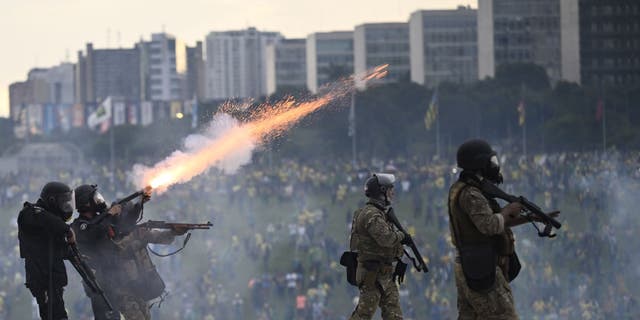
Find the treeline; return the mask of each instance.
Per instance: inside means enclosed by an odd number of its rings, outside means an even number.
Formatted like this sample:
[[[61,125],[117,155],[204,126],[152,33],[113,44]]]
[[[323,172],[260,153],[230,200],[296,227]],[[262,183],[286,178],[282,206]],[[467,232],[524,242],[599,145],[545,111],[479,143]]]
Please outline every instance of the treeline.
[[[426,130],[425,115],[436,90],[407,82],[372,87],[355,95],[356,108],[355,117],[356,147],[359,158],[400,156],[430,158],[436,154],[436,131],[438,126],[442,156],[450,155],[461,142],[472,137],[484,137],[512,150],[521,151],[526,143],[527,152],[584,151],[603,149],[603,129],[608,148],[627,149],[640,149],[640,86],[626,87],[587,87],[565,82],[551,84],[542,67],[531,64],[513,64],[498,68],[495,77],[465,85],[444,83],[437,88],[438,122]],[[349,135],[349,107],[351,99],[346,97],[324,110],[310,116],[286,134],[270,142],[268,148],[270,157],[317,159],[352,158],[352,139]],[[191,120],[188,116],[182,119],[159,119],[148,127],[120,126],[114,131],[117,159],[126,162],[150,162],[167,155],[179,147],[183,138],[191,132]],[[33,137],[30,141],[66,141],[76,144],[90,156],[106,162],[109,158],[109,135],[96,133],[86,129],[75,129],[67,133],[57,133],[44,137]],[[198,108],[201,127],[220,109],[221,102],[202,103]],[[273,101],[288,94],[304,99],[309,94],[293,90],[281,90],[273,96],[254,101],[254,108],[266,100]],[[10,121],[0,121],[3,148],[18,143],[9,133]],[[247,111],[236,111],[236,117],[245,118]],[[518,105],[524,105],[524,118],[519,110]]]

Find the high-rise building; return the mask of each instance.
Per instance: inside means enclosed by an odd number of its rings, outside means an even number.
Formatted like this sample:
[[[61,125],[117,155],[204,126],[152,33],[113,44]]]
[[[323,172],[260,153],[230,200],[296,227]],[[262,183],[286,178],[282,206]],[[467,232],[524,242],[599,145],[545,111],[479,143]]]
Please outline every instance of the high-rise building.
[[[577,0],[478,0],[478,34],[479,74],[480,78],[494,75],[497,67],[502,64],[525,62],[534,63],[543,67],[553,82],[563,79],[576,82],[580,81],[579,45]]]
[[[35,68],[29,71],[27,81],[14,83],[9,86],[10,104],[10,115],[13,120],[19,122],[16,133],[19,136],[25,135],[27,127],[30,133],[40,133],[52,130],[63,122],[65,127],[69,127],[67,116],[71,116],[69,110],[74,101],[74,63],[63,63],[49,68]],[[24,131],[18,134],[20,130]]]
[[[595,0],[580,0],[578,5],[578,0],[562,1],[564,6],[570,6],[570,10],[579,11],[579,19],[580,51],[580,71],[582,83],[586,85],[615,85],[640,84],[640,2],[636,0],[611,0],[607,1]],[[573,21],[574,28],[578,26],[578,21]]]
[[[205,98],[205,68],[203,44],[202,41],[197,41],[194,47],[187,47],[187,70],[186,93],[185,99],[189,99],[195,97],[200,100]]]
[[[475,9],[461,6],[454,10],[425,10],[413,12],[410,17],[409,24],[411,74],[411,81],[431,87],[436,87],[440,82],[468,83],[478,79],[477,13]]]
[[[268,44],[278,42],[283,37],[277,32],[261,32],[252,27],[244,30],[234,31],[210,32],[206,38],[206,85],[207,99],[222,99],[256,97],[267,94],[266,73],[266,60],[265,51]]]
[[[306,39],[284,39],[279,42],[267,45],[266,50],[267,93],[272,94],[278,90],[283,88],[288,89],[294,89],[306,88]]]
[[[94,49],[92,43],[86,44],[86,53],[78,52],[78,62],[76,70],[76,102],[84,104],[95,104],[101,102],[109,96],[119,97],[128,101],[139,101],[141,97],[140,49],[137,47],[126,49]]]
[[[407,23],[372,23],[370,24],[363,24],[355,27],[354,34],[354,68],[356,74],[360,74],[371,68],[381,65],[388,64],[388,74],[379,81],[385,83],[404,81],[409,81],[410,77],[410,60],[409,29]],[[363,88],[363,83],[358,85]]]
[[[143,55],[145,71],[146,89],[147,96],[145,100],[156,101],[180,101],[186,99],[187,50],[184,43],[170,34],[164,33],[157,33],[152,34],[150,42],[145,43],[145,51]]]
[[[351,75],[354,71],[353,31],[338,31],[336,32],[329,32],[313,33],[309,35],[306,40],[307,87],[311,92],[316,93],[321,86],[331,81],[336,80],[341,77]]]

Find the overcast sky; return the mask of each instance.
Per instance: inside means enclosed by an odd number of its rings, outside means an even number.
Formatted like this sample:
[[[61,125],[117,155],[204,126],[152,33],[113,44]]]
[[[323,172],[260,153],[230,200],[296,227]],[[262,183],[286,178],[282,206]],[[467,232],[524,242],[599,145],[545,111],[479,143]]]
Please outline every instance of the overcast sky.
[[[151,33],[165,31],[182,39],[189,45],[203,39],[208,32],[237,29],[254,26],[260,30],[280,32],[289,38],[302,37],[315,31],[352,30],[355,25],[368,22],[406,22],[411,12],[421,9],[451,9],[461,5],[477,6],[477,0],[322,0],[318,1],[300,0],[179,0],[112,0],[108,1],[84,0],[0,0],[0,37],[2,44],[0,55],[0,117],[8,116],[8,87],[10,83],[25,80],[28,70],[34,67],[49,67],[64,61],[76,62],[77,50],[83,49],[86,42],[93,42],[96,48],[124,46],[129,47],[140,38],[149,39]]]

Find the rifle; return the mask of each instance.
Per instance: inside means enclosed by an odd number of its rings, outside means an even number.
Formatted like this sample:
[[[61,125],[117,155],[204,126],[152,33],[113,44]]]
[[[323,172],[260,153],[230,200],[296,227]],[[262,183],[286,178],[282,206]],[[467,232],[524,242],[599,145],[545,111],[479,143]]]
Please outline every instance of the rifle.
[[[560,229],[562,224],[552,217],[543,212],[541,208],[527,199],[523,196],[515,196],[508,194],[486,179],[480,179],[479,187],[483,193],[490,197],[501,199],[510,203],[517,202],[521,203],[527,212],[526,217],[531,221],[538,232],[539,237],[547,237],[552,238],[557,235],[551,233],[553,228]],[[533,223],[532,215],[538,217],[545,227],[542,232],[535,223]]]
[[[425,273],[429,271],[421,255],[418,250],[416,245],[411,236],[405,230],[401,225],[399,221],[396,216],[393,208],[389,208],[387,214],[389,221],[393,223],[400,231],[404,233],[405,236],[408,240],[408,245],[411,249],[413,253],[414,257],[411,257],[405,249],[404,252],[406,256],[411,260],[415,268],[419,271],[425,272]]]
[[[106,314],[107,319],[120,319],[119,313],[116,313],[113,306],[98,283],[94,273],[86,263],[77,248],[76,244],[69,244],[70,250],[70,256],[69,260],[72,265],[76,270],[81,277],[83,281],[92,292],[100,295],[103,300],[109,309]]]
[[[209,229],[214,225],[210,222],[202,223],[174,223],[163,221],[151,220],[136,225],[136,227],[146,228],[151,229],[176,229],[176,228],[189,230],[200,229]],[[183,250],[186,246],[191,236],[191,233],[187,233],[186,238],[184,239],[182,247],[175,251],[171,253],[167,254],[161,254],[155,251],[149,247],[149,251],[155,255],[161,257],[165,257],[173,255]]]

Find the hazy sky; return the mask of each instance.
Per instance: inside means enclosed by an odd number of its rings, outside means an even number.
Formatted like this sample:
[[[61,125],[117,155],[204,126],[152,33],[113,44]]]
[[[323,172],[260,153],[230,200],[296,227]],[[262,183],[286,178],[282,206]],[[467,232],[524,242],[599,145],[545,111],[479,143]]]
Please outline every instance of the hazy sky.
[[[279,31],[287,37],[304,37],[313,31],[352,30],[355,25],[367,22],[382,22],[407,21],[411,12],[421,9],[450,9],[460,5],[478,6],[476,0],[324,0],[317,1],[301,0],[140,0],[112,0],[108,1],[82,0],[0,0],[0,37],[2,44],[0,55],[0,116],[8,116],[8,87],[10,83],[25,80],[28,70],[34,67],[49,67],[64,61],[76,62],[77,50],[83,49],[86,42],[93,42],[96,48],[124,46],[128,47],[141,38],[149,39],[151,33],[165,31],[182,39],[189,45],[203,39],[208,32],[245,28],[251,26],[267,31]]]

